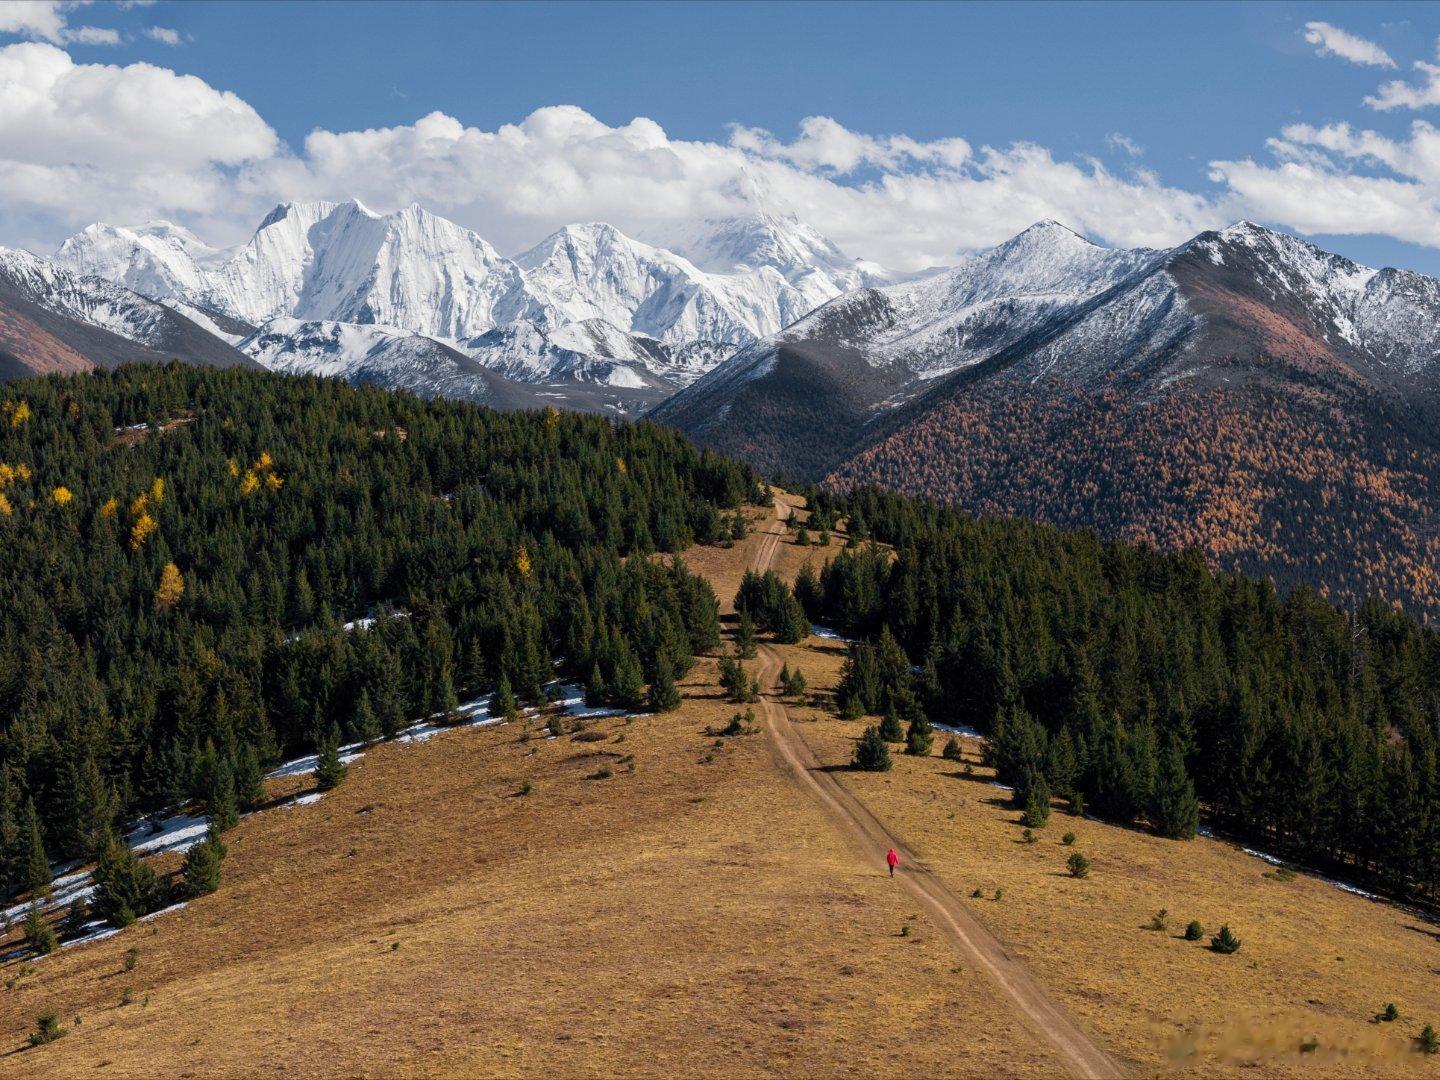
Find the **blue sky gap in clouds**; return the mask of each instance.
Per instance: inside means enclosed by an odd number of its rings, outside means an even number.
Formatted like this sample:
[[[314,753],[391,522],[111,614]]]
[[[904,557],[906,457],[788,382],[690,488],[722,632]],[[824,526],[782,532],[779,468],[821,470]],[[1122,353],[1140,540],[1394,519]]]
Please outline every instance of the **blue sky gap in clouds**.
[[[1055,217],[1106,243],[1159,244],[1244,216],[1296,232],[1361,261],[1440,272],[1440,7],[1412,4],[433,4],[198,3],[29,5],[29,23],[0,2],[0,242],[45,249],[93,219],[132,223],[163,215],[220,244],[241,239],[276,200],[358,195],[381,210],[415,201],[478,230],[508,254],[566,221],[605,217],[630,233],[657,237],[687,215],[731,212],[758,188],[771,209],[796,212],[854,255],[902,266],[939,261],[1004,238],[1039,217]],[[150,103],[142,116],[115,104],[127,96]]]

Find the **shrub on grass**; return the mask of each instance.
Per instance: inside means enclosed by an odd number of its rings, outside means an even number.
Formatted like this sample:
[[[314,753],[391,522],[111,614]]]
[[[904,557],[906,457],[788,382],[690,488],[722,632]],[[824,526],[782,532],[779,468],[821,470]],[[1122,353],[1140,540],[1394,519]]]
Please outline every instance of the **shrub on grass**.
[[[1038,843],[1039,839],[1035,834],[1031,828],[1025,828],[1022,832],[1022,839],[1024,843],[1029,844]]]
[[[1062,844],[1066,846],[1070,846],[1074,844],[1076,840],[1076,833],[1068,831],[1062,836]]]
[[[1203,936],[1204,930],[1202,924],[1197,920],[1193,920],[1187,924],[1184,937],[1188,941],[1199,941]]]
[[[893,743],[904,742],[905,734],[896,713],[892,710],[887,710],[883,717],[878,730],[880,735],[886,742]]]
[[[863,703],[856,697],[852,696],[846,698],[841,706],[839,717],[844,720],[854,720],[859,719],[865,715]]]
[[[1083,817],[1085,812],[1085,805],[1083,792],[1075,791],[1070,795],[1068,811],[1072,816]]]
[[[1090,862],[1084,855],[1078,852],[1073,852],[1067,860],[1067,867],[1071,876],[1075,878],[1087,878],[1090,868]]]
[[[854,751],[853,767],[862,771],[888,771],[892,764],[888,745],[877,727],[871,726],[866,728]]]
[[[122,966],[124,971],[128,972],[134,970],[138,962],[140,951],[138,947],[131,946],[124,955]]]
[[[63,1037],[67,1034],[66,1030],[59,1025],[57,1013],[51,1010],[37,1015],[36,1030],[29,1037],[30,1046],[37,1046],[51,1043]]]
[[[972,891],[971,898],[983,898],[983,892],[980,888],[976,888]]]
[[[1226,955],[1236,953],[1242,944],[1241,939],[1237,938],[1226,924],[1222,924],[1219,933],[1211,939],[1211,950]]]
[[[1162,908],[1153,916],[1147,928],[1152,931],[1163,931],[1167,929],[1167,924],[1168,911]]]
[[[1418,1049],[1425,1054],[1434,1054],[1440,1051],[1440,1036],[1431,1024],[1427,1024],[1418,1035],[1416,1041]]]
[[[533,785],[531,781],[527,780],[521,783],[518,793],[521,796],[529,796],[533,791]]]
[[[1376,1022],[1392,1022],[1398,1019],[1399,1015],[1397,1006],[1392,1002],[1385,1005],[1381,1012],[1377,1013],[1375,1017]]]
[[[963,759],[963,751],[961,745],[956,738],[952,736],[948,740],[945,745],[942,752],[942,757],[946,760],[957,761]]]

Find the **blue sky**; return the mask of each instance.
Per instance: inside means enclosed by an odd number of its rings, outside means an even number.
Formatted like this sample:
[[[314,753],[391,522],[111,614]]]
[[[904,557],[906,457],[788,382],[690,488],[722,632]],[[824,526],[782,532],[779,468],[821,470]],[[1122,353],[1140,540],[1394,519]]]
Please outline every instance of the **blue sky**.
[[[677,218],[725,204],[712,190],[740,183],[705,161],[709,147],[747,154],[768,204],[812,220],[855,255],[912,263],[992,242],[1031,213],[1057,217],[1107,243],[1167,243],[1233,216],[1252,216],[1359,259],[1440,273],[1440,158],[1424,128],[1440,121],[1440,104],[1366,105],[1387,81],[1426,87],[1440,32],[1440,6],[1412,4],[973,4],[305,4],[195,3],[59,8],[67,29],[47,38],[80,68],[141,62],[201,80],[211,95],[234,94],[274,139],[235,123],[249,142],[194,129],[168,155],[173,204],[157,193],[163,180],[113,156],[75,162],[31,132],[11,142],[39,147],[16,165],[94,170],[96,183],[74,185],[73,214],[27,189],[9,193],[0,168],[0,242],[47,244],[99,212],[129,222],[137,212],[172,217],[229,243],[270,199],[356,195],[387,209],[413,199],[477,228],[503,248],[534,240],[572,214],[593,210],[631,231],[661,234]],[[572,163],[558,143],[591,152],[612,138],[659,159],[654,132],[629,127],[647,117],[686,160],[648,222],[645,207],[603,190],[587,202],[575,188],[604,188],[604,162]],[[447,129],[438,138],[462,152],[414,164],[415,122],[439,112],[476,138],[558,105],[578,106],[597,126],[545,132],[546,151],[498,158]],[[1305,38],[1317,21],[1378,49],[1359,63]],[[849,136],[919,144],[921,152],[836,149]],[[321,162],[305,143],[315,129],[335,134],[338,159]],[[494,169],[534,170],[534,184],[498,190]],[[80,25],[117,32],[118,43],[85,44]],[[175,104],[159,89],[154,109],[195,108],[182,86]],[[22,27],[0,38],[0,45],[48,39]],[[670,166],[661,159],[639,186],[662,183]],[[817,134],[800,126],[815,116],[835,123]],[[141,121],[135,144],[164,137]],[[943,140],[962,140],[967,152],[932,150]],[[98,178],[109,170],[114,190],[107,206]],[[5,108],[0,105],[0,164],[6,156]],[[734,125],[770,133],[737,142]],[[359,137],[375,128],[393,130],[385,141]]]

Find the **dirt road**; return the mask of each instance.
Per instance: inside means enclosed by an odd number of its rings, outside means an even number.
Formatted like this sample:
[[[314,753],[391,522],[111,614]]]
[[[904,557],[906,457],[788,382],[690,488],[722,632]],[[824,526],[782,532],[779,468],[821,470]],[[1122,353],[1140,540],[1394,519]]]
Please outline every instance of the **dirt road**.
[[[941,929],[973,965],[987,973],[1000,990],[1009,996],[1032,1029],[1070,1062],[1075,1075],[1085,1077],[1123,1077],[1121,1068],[1080,1029],[1072,1018],[1035,982],[1021,962],[1009,955],[999,941],[976,920],[962,901],[831,772],[826,770],[790,720],[782,703],[767,696],[760,702],[777,758],[816,799],[839,829],[853,841],[859,855],[881,873],[887,849],[894,847],[902,860],[895,881],[923,903]],[[752,558],[752,568],[761,572],[770,567],[784,531],[778,513]],[[762,687],[774,687],[782,661],[772,646],[760,646],[758,676]]]

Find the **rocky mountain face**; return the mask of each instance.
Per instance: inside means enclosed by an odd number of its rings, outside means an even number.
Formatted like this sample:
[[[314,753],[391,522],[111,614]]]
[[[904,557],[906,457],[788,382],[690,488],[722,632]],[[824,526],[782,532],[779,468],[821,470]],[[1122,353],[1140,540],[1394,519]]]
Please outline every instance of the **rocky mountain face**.
[[[0,248],[0,377],[73,372],[128,362],[164,362],[181,356],[190,362],[219,366],[255,366],[253,361],[227,341],[200,326],[172,308],[97,277],[76,274],[27,252]]]
[[[1024,516],[1173,548],[1199,547],[1214,565],[1268,575],[1284,586],[1307,582],[1348,603],[1372,592],[1440,615],[1440,282],[1404,271],[1368,269],[1286,235],[1244,222],[1162,252],[1099,249],[1054,223],[1044,223],[932,280],[846,293],[782,332],[751,346],[651,412],[705,444],[749,457],[763,467],[842,487],[871,482],[965,506],[977,513]]]
[[[501,256],[480,235],[414,206],[383,216],[353,202],[284,204],[269,214],[246,244],[229,251],[212,249],[184,229],[162,222],[134,229],[95,224],[65,242],[54,257],[63,268],[99,276],[212,321],[219,316],[258,330],[271,343],[291,325],[327,322],[390,328],[440,342],[513,380],[547,386],[563,398],[612,400],[622,412],[642,409],[705,373],[738,348],[773,333],[850,287],[889,278],[878,267],[851,263],[830,243],[797,220],[767,216],[701,223],[676,235],[706,264],[704,269],[681,254],[627,237],[607,224],[568,225],[512,260]],[[303,367],[304,348],[285,349],[292,371]],[[315,353],[315,370],[332,365],[328,350]]]

